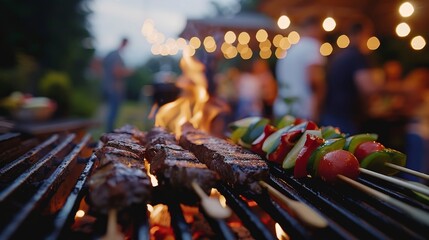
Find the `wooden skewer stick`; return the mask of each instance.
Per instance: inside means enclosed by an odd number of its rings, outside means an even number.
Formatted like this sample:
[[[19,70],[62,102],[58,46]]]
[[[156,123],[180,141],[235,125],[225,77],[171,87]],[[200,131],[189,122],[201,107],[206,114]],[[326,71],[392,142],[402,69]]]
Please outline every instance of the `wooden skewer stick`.
[[[224,219],[230,216],[232,212],[230,208],[226,206],[227,207],[224,207],[220,204],[219,199],[209,197],[199,185],[196,181],[192,181],[192,186],[194,190],[200,198],[201,200],[201,204],[207,214],[208,215],[213,218],[218,219]]]
[[[118,232],[117,217],[117,210],[115,209],[110,209],[108,213],[108,219],[106,235],[101,238],[103,240],[122,240],[124,239],[124,235],[119,231]]]
[[[269,191],[268,192],[276,198],[281,201],[293,211],[300,220],[311,226],[318,228],[323,228],[327,226],[328,222],[322,216],[312,209],[307,205],[301,202],[291,199],[287,197],[264,181],[258,182]]]
[[[396,207],[401,209],[407,214],[413,218],[426,225],[429,226],[429,214],[426,212],[402,202],[383,193],[371,188],[356,181],[347,177],[342,175],[338,175],[337,177],[341,180],[361,191],[362,191],[372,196],[390,204],[396,206]]]
[[[424,173],[407,168],[401,166],[386,162],[385,165],[391,168],[404,172],[408,173],[421,178],[424,179],[429,180],[429,175]]]
[[[429,196],[429,188],[417,185],[412,184],[408,182],[401,180],[388,176],[363,168],[359,168],[361,172],[372,176],[389,182],[403,187]]]

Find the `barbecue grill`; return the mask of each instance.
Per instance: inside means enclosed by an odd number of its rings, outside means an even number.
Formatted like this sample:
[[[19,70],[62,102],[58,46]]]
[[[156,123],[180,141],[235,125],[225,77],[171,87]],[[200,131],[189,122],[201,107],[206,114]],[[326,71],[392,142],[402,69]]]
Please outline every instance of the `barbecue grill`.
[[[104,233],[107,217],[91,213],[86,204],[88,191],[85,184],[99,162],[92,151],[100,144],[88,134],[68,132],[59,132],[48,136],[41,137],[17,133],[7,133],[0,136],[1,159],[0,164],[0,212],[0,239],[22,239],[30,237],[34,239],[92,239],[101,237]],[[268,183],[286,196],[300,201],[308,205],[327,219],[328,227],[321,229],[311,228],[295,218],[293,213],[272,198],[266,193],[256,194],[236,189],[219,182],[215,188],[226,198],[226,203],[234,212],[231,223],[230,219],[222,220],[210,218],[200,206],[199,211],[210,228],[211,237],[217,239],[236,239],[240,237],[235,228],[239,224],[253,239],[277,239],[276,228],[280,227],[292,239],[427,239],[427,226],[405,214],[402,210],[383,201],[367,195],[343,183],[332,185],[312,178],[295,179],[291,173],[274,164],[269,164],[270,172]],[[176,239],[189,239],[196,238],[183,206],[178,200],[169,194],[169,189],[154,186],[152,205],[160,203],[167,205],[173,234]],[[132,239],[155,239],[151,230],[152,226],[146,205],[136,206],[119,220],[127,236]],[[358,181],[418,209],[429,212],[429,205],[421,201],[411,191],[362,174]],[[76,214],[81,210],[87,211],[86,222]]]

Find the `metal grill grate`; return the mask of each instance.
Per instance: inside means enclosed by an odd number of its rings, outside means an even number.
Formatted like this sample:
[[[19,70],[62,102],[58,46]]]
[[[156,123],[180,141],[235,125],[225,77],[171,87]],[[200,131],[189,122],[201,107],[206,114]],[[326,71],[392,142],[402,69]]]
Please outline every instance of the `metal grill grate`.
[[[0,163],[0,212],[0,239],[20,239],[31,235],[32,239],[93,239],[101,236],[105,230],[106,216],[98,216],[91,231],[77,234],[72,227],[75,215],[87,194],[85,184],[92,171],[97,165],[97,161],[92,152],[95,146],[88,134],[80,137],[72,134],[55,134],[48,138],[40,139],[13,134],[0,137],[0,149],[10,150],[10,157],[2,159]],[[270,164],[271,175],[268,183],[287,196],[305,203],[326,217],[329,223],[328,227],[323,229],[313,229],[303,224],[295,218],[291,212],[269,197],[267,193],[255,195],[245,192],[239,192],[223,184],[218,184],[217,189],[226,198],[226,202],[255,239],[276,239],[275,231],[262,220],[260,212],[250,205],[248,200],[256,202],[258,209],[271,218],[272,222],[278,223],[285,232],[293,239],[388,239],[392,238],[409,239],[425,239],[427,226],[414,219],[408,217],[399,209],[385,202],[368,196],[344,184],[331,186],[316,179],[297,179],[276,165]],[[185,218],[179,202],[173,197],[165,197],[165,192],[155,189],[153,199],[167,205],[171,216],[171,225],[176,239],[192,239],[192,231]],[[361,176],[358,181],[424,211],[429,213],[429,206],[417,200],[413,194],[408,190],[388,184],[367,176]],[[150,227],[146,205],[137,206],[130,213],[128,226],[125,230],[132,239],[149,239]],[[199,208],[213,231],[216,239],[237,239],[227,221],[210,218]]]

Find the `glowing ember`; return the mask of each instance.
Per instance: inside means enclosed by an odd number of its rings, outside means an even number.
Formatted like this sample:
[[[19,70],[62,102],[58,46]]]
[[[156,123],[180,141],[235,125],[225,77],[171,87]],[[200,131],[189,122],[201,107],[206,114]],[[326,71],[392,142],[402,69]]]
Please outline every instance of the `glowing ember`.
[[[281,227],[278,223],[275,223],[275,227],[276,235],[277,239],[282,240],[286,240],[290,239],[289,237]]]
[[[148,175],[150,179],[152,186],[154,187],[158,186],[158,181],[156,177],[157,176],[155,176],[150,173],[150,165],[146,160],[144,163],[145,165],[146,170],[147,168],[147,172],[146,172]]]
[[[212,120],[218,115],[221,109],[215,105],[210,103],[210,98],[207,89],[207,81],[204,72],[204,65],[193,57],[185,56],[181,59],[180,64],[183,74],[178,80],[176,84],[181,90],[181,96],[175,101],[161,106],[158,111],[155,118],[155,125],[158,126],[163,127],[179,136],[181,132],[181,126],[187,122],[191,123],[194,127],[205,131],[210,132],[211,124]]]
[[[78,210],[76,213],[75,218],[83,218],[81,217],[85,216],[85,211],[81,210]]]

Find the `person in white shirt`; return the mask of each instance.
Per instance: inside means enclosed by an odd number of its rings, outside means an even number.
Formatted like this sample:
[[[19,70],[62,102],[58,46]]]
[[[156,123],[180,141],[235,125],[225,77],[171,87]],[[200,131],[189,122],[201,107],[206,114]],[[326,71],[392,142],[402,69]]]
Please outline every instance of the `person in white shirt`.
[[[325,93],[324,68],[326,60],[320,53],[320,48],[321,44],[319,40],[322,36],[322,32],[320,20],[317,16],[311,16],[304,20],[300,25],[300,39],[298,43],[294,45],[286,52],[286,56],[278,61],[276,67],[276,77],[278,81],[278,95],[274,104],[274,114],[275,118],[280,118],[288,113],[298,117],[318,122],[321,105],[323,101]]]

